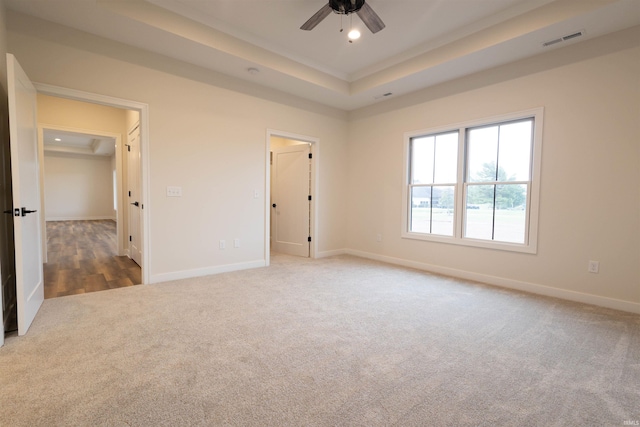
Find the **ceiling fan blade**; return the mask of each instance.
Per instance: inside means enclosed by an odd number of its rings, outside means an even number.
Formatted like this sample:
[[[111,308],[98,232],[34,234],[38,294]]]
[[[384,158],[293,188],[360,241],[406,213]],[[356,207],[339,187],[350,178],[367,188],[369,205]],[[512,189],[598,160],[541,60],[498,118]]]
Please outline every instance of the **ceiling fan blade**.
[[[309,31],[316,27],[317,25],[331,13],[332,9],[328,3],[324,6],[317,12],[307,21],[300,27],[300,29]]]
[[[356,13],[364,23],[369,29],[374,34],[381,30],[385,28],[385,24],[367,3],[364,3],[360,9]]]

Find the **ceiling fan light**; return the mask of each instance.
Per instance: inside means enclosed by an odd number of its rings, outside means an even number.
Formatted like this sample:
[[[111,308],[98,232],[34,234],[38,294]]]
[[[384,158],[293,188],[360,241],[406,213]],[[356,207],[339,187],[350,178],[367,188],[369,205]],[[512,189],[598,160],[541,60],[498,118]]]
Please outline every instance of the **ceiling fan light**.
[[[352,29],[348,34],[349,39],[352,40],[356,40],[360,38],[361,34],[357,29]]]

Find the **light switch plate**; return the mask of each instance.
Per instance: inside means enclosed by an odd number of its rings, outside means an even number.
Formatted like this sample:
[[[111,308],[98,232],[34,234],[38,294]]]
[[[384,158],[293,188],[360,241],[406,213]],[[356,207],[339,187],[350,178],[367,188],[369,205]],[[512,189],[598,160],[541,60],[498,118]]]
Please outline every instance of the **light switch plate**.
[[[182,195],[182,191],[181,187],[177,186],[167,186],[167,197],[181,197]]]

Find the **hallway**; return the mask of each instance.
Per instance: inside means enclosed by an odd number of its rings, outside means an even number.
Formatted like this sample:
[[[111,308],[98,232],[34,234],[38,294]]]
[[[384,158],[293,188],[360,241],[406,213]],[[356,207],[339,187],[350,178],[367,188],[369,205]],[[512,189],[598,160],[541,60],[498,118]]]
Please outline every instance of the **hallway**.
[[[111,220],[95,220],[91,221],[57,221],[47,222],[47,239],[48,263],[44,264],[44,287],[45,298],[52,298],[69,295],[92,292],[136,285],[141,283],[141,269],[136,263],[126,256],[117,256],[116,243],[116,223]]]

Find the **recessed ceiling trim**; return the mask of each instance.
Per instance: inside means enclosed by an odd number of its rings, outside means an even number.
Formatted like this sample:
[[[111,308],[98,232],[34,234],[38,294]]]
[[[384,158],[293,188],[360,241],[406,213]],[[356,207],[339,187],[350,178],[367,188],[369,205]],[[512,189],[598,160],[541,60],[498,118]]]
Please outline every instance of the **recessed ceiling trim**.
[[[220,51],[273,70],[314,84],[338,93],[348,93],[349,89],[346,80],[339,78],[249,43],[215,29],[142,0],[131,0],[118,2],[103,0],[97,0],[97,4],[110,11],[183,38],[211,49]]]
[[[491,27],[457,40],[451,43],[420,55],[395,66],[390,67],[351,83],[351,94],[355,94],[373,89],[434,67],[481,51],[490,48],[579,15],[587,13],[616,1],[617,0],[595,0],[586,2],[567,0],[558,0]]]

